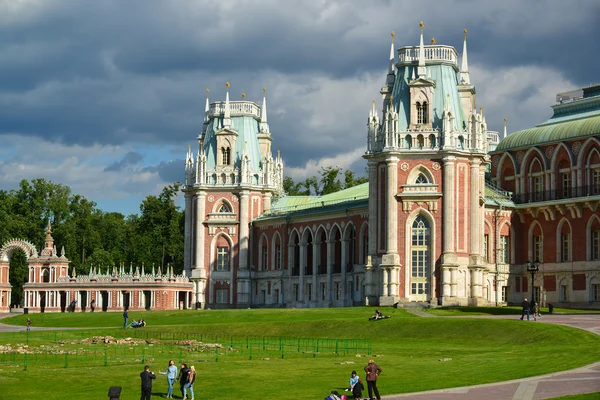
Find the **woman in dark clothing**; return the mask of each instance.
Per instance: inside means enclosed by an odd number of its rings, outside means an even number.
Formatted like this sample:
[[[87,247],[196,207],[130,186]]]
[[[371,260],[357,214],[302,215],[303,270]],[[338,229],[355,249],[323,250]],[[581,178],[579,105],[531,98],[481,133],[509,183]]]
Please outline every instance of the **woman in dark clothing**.
[[[364,391],[364,386],[362,382],[362,378],[359,378],[357,383],[354,386],[352,390],[354,400],[361,400],[362,394],[363,389]]]
[[[187,382],[189,369],[188,370],[187,364],[183,363],[182,365],[181,363],[181,368],[179,374],[180,390],[181,388],[182,399],[184,396],[184,387]]]

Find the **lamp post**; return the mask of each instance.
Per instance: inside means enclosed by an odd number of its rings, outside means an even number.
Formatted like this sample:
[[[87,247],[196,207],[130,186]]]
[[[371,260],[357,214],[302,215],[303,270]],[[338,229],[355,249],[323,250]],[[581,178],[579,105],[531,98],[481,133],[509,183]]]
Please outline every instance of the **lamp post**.
[[[528,260],[526,262],[527,271],[531,274],[531,297],[530,301],[533,302],[534,300],[534,279],[535,273],[539,271],[539,268],[540,262],[537,258],[533,263]]]

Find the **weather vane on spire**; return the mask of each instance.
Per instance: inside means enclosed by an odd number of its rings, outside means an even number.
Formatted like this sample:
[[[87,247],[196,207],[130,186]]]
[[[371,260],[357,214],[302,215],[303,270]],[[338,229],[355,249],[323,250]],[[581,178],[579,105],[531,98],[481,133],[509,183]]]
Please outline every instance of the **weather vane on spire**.
[[[436,44],[436,40],[434,36],[431,40],[431,44],[434,45]]]
[[[420,23],[420,28],[424,28],[424,23],[422,20]]]

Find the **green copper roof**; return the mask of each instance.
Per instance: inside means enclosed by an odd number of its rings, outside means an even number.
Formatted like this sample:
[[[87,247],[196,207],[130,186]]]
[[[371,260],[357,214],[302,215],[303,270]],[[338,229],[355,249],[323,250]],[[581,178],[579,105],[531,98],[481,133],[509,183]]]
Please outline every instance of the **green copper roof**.
[[[362,202],[368,204],[368,198],[369,184],[365,183],[353,187],[323,196],[287,196],[280,198],[273,204],[271,209],[263,216],[259,217],[260,220],[276,216],[279,217],[286,215],[296,215],[313,214],[317,212],[331,212],[338,209],[343,208],[350,203]]]
[[[591,136],[600,134],[600,110],[587,111],[573,114],[574,113],[555,112],[555,116],[547,121],[532,128],[515,132],[509,135],[500,142],[495,151],[504,151],[509,149],[524,148],[550,142],[558,142],[578,138]]]
[[[485,204],[489,206],[498,206],[514,208],[516,206],[512,200],[509,192],[504,191],[490,183],[486,181],[485,192]]]
[[[251,116],[235,116],[231,117],[232,123],[232,129],[238,133],[232,158],[234,167],[240,168],[242,156],[245,148],[248,153],[250,161],[250,170],[260,170],[262,166],[262,158],[257,136],[260,131],[260,122]],[[217,158],[216,139],[215,133],[223,128],[223,121],[222,117],[216,117],[210,119],[207,126],[204,141],[204,150],[207,156],[207,170],[214,169]]]
[[[432,127],[437,129],[442,130],[444,106],[444,102],[449,99],[451,109],[455,116],[455,129],[463,131],[466,127],[464,115],[458,91],[458,82],[457,73],[453,66],[445,64],[427,64],[427,70],[431,80],[435,81],[435,87],[432,106]],[[405,131],[408,129],[408,125],[410,118],[410,90],[408,83],[412,80],[413,69],[416,76],[417,65],[413,66],[402,66],[398,69],[392,93],[394,105],[398,113],[399,125],[399,131]]]

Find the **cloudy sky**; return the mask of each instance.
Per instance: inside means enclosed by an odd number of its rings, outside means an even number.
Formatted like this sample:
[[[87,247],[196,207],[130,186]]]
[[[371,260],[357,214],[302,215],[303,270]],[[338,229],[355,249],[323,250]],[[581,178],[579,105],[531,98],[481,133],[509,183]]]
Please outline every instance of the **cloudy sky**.
[[[287,174],[297,180],[316,174],[321,166],[333,165],[365,174],[361,155],[365,150],[366,120],[372,99],[377,99],[387,71],[391,31],[395,31],[396,47],[419,44],[419,21],[425,21],[425,38],[462,49],[463,27],[468,29],[470,80],[476,85],[478,106],[483,106],[489,128],[501,131],[506,116],[510,132],[536,125],[550,116],[556,93],[599,82],[600,1],[594,0],[565,1],[509,0],[500,1],[308,0],[101,0],[0,0],[0,189],[15,189],[21,179],[43,178],[70,186],[72,190],[98,203],[101,210],[137,213],[140,202],[147,194],[158,194],[162,187],[183,178],[183,157],[202,127],[206,87],[212,101],[224,99],[226,81],[231,82],[230,94],[235,101],[245,92],[248,99],[261,102],[263,86],[268,88],[268,113],[274,149],[281,149]]]

